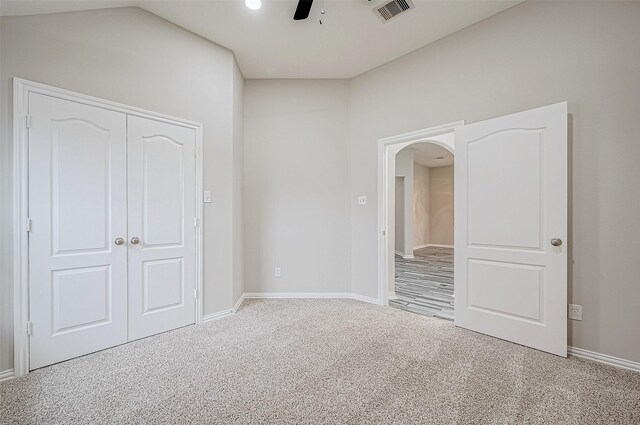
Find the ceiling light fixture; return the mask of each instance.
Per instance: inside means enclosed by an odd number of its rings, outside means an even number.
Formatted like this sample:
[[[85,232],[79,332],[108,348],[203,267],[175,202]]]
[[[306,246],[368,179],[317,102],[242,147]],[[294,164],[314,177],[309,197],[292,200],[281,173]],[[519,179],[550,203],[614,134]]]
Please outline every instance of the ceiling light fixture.
[[[262,4],[261,0],[245,0],[245,5],[251,10],[256,10],[260,9]]]

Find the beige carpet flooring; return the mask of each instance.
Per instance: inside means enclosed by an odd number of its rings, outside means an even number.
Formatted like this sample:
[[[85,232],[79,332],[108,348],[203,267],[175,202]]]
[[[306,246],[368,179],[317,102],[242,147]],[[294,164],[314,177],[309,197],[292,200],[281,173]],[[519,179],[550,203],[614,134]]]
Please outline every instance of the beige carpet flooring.
[[[235,316],[204,324],[184,328],[34,371],[24,378],[0,383],[0,423],[7,424],[354,424],[640,424],[640,374],[573,358],[565,359],[457,328],[450,322],[350,300],[247,300]]]

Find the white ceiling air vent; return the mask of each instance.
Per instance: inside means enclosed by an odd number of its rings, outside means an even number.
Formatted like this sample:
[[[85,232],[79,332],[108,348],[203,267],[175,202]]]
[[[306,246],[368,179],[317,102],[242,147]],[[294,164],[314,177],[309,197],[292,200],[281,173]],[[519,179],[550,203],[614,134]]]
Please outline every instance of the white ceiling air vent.
[[[381,6],[376,6],[373,10],[374,14],[379,17],[382,22],[385,23],[396,17],[401,14],[415,7],[411,0],[394,0],[385,3]]]

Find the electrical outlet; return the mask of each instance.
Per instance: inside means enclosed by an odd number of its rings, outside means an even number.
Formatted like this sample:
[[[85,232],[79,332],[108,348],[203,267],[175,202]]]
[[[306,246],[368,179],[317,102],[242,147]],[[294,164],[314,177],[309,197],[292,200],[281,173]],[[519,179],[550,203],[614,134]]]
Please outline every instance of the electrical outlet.
[[[274,276],[277,278],[280,278],[281,276],[281,269],[280,267],[276,267],[274,272]]]
[[[358,205],[366,205],[367,203],[367,197],[365,196],[359,196],[358,199]]]
[[[582,321],[582,307],[581,305],[573,304],[569,304],[568,311],[568,318],[572,320],[575,320]]]

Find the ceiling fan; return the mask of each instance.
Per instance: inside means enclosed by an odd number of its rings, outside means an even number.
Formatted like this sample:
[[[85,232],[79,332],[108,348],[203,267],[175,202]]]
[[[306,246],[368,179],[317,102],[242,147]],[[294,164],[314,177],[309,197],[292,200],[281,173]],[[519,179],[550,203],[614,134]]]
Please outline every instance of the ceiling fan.
[[[297,7],[295,11],[293,19],[296,20],[303,20],[308,18],[314,0],[299,0]]]

